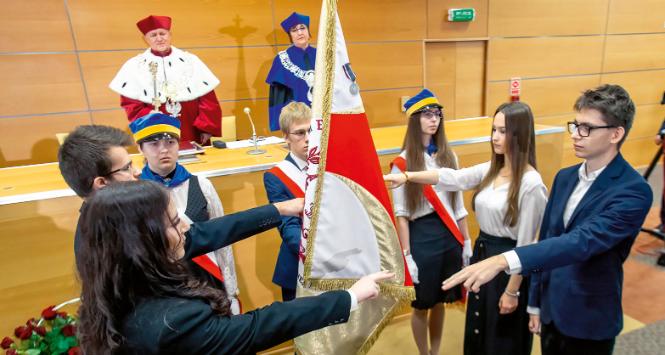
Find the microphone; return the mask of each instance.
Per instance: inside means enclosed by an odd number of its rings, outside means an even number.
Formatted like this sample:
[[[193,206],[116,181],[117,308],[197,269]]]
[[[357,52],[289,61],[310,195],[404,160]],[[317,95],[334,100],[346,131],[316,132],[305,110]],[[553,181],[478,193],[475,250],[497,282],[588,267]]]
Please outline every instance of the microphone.
[[[257,155],[261,154],[266,153],[266,150],[260,149],[258,149],[258,139],[253,121],[250,113],[251,111],[249,107],[244,107],[243,111],[247,116],[251,125],[252,129],[252,139],[254,143],[254,149],[247,151],[247,154],[253,155]]]

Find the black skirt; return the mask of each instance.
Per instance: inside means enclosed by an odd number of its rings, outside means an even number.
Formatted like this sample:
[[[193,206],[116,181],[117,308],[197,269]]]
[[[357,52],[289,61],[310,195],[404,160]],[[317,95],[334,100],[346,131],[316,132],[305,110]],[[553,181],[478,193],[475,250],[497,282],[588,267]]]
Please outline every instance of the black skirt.
[[[412,307],[418,309],[430,309],[438,303],[451,303],[462,299],[462,290],[459,286],[447,291],[441,289],[443,280],[449,277],[460,270],[462,266],[462,247],[455,237],[443,223],[436,213],[431,214],[421,217],[409,222],[410,246],[410,251],[419,271],[418,276],[420,282],[415,285],[416,300],[412,302]]]
[[[529,278],[524,276],[520,286],[520,294],[517,308],[511,314],[499,315],[499,301],[508,283],[510,276],[504,272],[500,272],[494,279],[481,287],[478,293],[470,292],[468,297],[465,328],[464,349],[464,355],[502,355],[506,354],[517,355],[531,355],[532,341],[532,335],[528,329],[529,316],[526,311],[528,296]],[[514,249],[517,242],[509,238],[505,238],[488,235],[481,231],[475,245],[471,263],[475,263],[495,255]]]

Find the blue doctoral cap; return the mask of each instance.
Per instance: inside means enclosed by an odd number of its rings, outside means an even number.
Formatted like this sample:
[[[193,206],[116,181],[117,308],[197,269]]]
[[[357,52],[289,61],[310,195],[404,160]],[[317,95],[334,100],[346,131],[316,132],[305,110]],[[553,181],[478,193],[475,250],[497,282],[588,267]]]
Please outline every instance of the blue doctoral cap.
[[[416,95],[409,99],[404,105],[406,111],[406,115],[410,116],[414,113],[428,106],[437,106],[441,109],[443,107],[435,96],[429,89],[424,89]]]
[[[281,21],[281,26],[286,33],[290,35],[290,29],[295,26],[299,24],[304,24],[309,30],[309,20],[310,20],[309,16],[308,16],[294,12],[282,22]]]
[[[165,135],[175,138],[179,138],[181,125],[180,120],[172,116],[161,113],[151,113],[137,119],[129,124],[129,127],[133,135],[135,142],[139,143],[153,136],[158,135],[160,140]]]

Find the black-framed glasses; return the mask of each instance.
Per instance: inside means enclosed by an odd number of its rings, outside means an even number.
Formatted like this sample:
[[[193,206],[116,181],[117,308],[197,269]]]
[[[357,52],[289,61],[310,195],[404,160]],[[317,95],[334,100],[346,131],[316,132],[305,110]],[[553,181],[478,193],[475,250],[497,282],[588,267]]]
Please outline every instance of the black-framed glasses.
[[[307,129],[301,129],[296,131],[290,132],[288,133],[295,136],[301,139],[305,137],[305,135],[310,134],[311,134],[312,130],[311,127]]]
[[[593,129],[597,129],[616,128],[616,125],[594,126],[586,124],[580,124],[576,122],[567,122],[567,129],[570,134],[577,133],[581,137],[588,137]]]
[[[128,163],[120,168],[113,170],[108,173],[101,176],[107,177],[115,174],[119,172],[128,172],[132,170],[133,168],[133,163],[130,159],[129,163]]]

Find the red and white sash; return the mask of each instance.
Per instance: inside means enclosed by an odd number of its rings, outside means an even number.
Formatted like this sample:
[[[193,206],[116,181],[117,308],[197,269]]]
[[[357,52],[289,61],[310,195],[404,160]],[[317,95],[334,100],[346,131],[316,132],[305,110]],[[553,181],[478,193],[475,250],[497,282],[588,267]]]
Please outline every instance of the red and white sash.
[[[464,238],[453,218],[449,214],[445,207],[437,195],[435,189],[430,185],[423,185],[423,193],[426,198],[442,221],[454,236],[457,241],[463,246],[464,244]],[[402,172],[406,171],[407,167],[406,161],[404,157],[398,155],[391,163],[391,168],[394,166],[401,170]]]
[[[268,170],[271,173],[277,177],[287,188],[294,196],[296,198],[304,198],[305,182],[306,174],[297,167],[296,165],[289,161],[283,160],[274,167]]]

